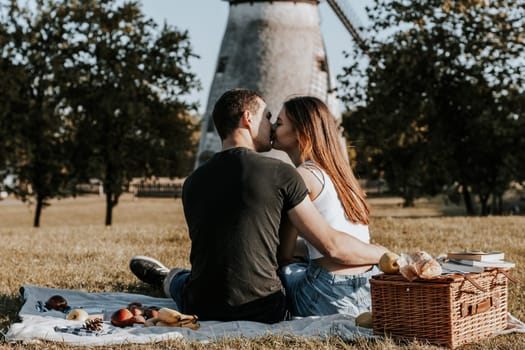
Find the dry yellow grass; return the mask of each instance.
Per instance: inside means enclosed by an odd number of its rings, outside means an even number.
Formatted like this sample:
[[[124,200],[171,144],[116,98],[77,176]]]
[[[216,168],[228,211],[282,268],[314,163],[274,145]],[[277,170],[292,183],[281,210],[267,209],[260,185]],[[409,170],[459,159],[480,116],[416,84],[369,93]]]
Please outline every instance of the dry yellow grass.
[[[137,281],[126,266],[131,255],[144,254],[154,256],[170,266],[188,267],[189,243],[180,200],[160,199],[142,199],[135,201],[130,197],[124,197],[114,212],[115,225],[110,228],[103,227],[104,200],[98,196],[57,201],[44,210],[41,229],[31,229],[32,209],[22,204],[7,204],[0,202],[0,262],[0,328],[4,333],[14,320],[21,305],[18,294],[20,286],[27,284],[58,288],[66,288],[97,292],[129,292],[156,295],[160,294]],[[507,259],[516,262],[518,266],[512,273],[521,280],[525,281],[522,267],[525,263],[525,217],[492,217],[482,218],[450,217],[416,217],[422,215],[440,215],[439,207],[428,205],[413,209],[400,209],[394,201],[372,202],[374,216],[370,224],[373,240],[397,252],[412,252],[423,249],[434,255],[451,250],[470,248],[501,250],[506,252]],[[206,344],[171,341],[149,346],[139,345],[112,346],[113,349],[228,349],[233,348],[256,349],[436,349],[428,345],[416,343],[401,345],[389,340],[372,342],[363,340],[349,344],[335,338],[324,340],[272,336],[250,340],[237,338]],[[499,337],[463,347],[467,349],[525,349],[525,335],[510,335]],[[510,283],[509,308],[512,314],[525,321],[525,292],[522,286]],[[68,349],[71,347],[55,343],[29,345],[0,343],[0,349]],[[393,218],[388,215],[402,216]]]

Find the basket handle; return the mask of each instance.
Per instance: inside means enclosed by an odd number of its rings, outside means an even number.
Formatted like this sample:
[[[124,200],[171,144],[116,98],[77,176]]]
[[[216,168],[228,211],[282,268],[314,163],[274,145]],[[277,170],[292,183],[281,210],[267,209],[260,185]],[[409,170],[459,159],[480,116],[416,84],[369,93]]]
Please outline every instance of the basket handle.
[[[466,280],[468,280],[473,286],[477,288],[481,291],[483,292],[487,292],[487,290],[477,283],[469,274],[465,274],[464,276]]]
[[[480,302],[475,304],[463,303],[461,305],[461,317],[469,316],[482,313],[487,311],[494,306],[498,307],[499,293],[495,293],[495,295],[487,298]]]
[[[498,269],[498,272],[503,274],[507,279],[516,284],[518,284],[521,282],[518,279],[513,276],[506,270],[502,269]]]

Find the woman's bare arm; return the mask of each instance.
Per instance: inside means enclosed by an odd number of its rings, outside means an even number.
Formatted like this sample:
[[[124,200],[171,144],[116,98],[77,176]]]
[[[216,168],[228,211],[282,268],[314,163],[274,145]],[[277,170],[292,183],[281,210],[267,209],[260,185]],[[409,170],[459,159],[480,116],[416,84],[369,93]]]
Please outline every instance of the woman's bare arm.
[[[356,265],[377,264],[381,256],[388,250],[382,246],[364,243],[358,239],[343,232],[333,229],[324,219],[307,196],[300,204],[288,211],[288,215],[291,221],[305,239],[307,240],[325,256],[338,263],[351,266]]]

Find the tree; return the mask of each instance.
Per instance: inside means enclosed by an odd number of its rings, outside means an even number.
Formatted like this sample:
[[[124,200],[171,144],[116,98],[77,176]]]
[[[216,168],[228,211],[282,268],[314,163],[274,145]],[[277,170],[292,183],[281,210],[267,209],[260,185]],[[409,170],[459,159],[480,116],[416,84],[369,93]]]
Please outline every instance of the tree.
[[[178,152],[181,148],[193,146],[190,140],[196,128],[195,123],[187,117],[187,110],[196,107],[181,101],[181,96],[200,86],[194,74],[190,72],[188,60],[193,55],[187,32],[182,32],[166,25],[157,33],[157,25],[150,19],[145,19],[136,2],[126,2],[118,5],[112,0],[89,1],[77,1],[72,8],[72,20],[69,24],[76,30],[70,51],[75,53],[68,61],[68,69],[76,75],[76,79],[66,87],[78,141],[74,158],[76,178],[96,177],[102,180],[106,197],[106,225],[112,225],[112,211],[129,180],[134,176],[149,176],[164,168],[174,175],[181,175],[188,169]]]
[[[517,157],[515,165],[517,176],[516,180],[525,185],[525,152],[522,151],[525,150],[525,132],[521,132],[518,136],[518,140],[515,149],[518,157]],[[518,111],[510,116],[518,121],[518,130],[525,131],[525,93],[521,93],[518,97],[513,99],[516,105],[512,109]]]
[[[59,196],[67,195],[67,190],[69,168],[68,155],[72,145],[69,125],[60,111],[64,102],[59,83],[60,79],[65,79],[63,47],[67,46],[68,29],[66,25],[67,15],[52,1],[39,0],[35,2],[36,9],[34,15],[26,8],[19,7],[17,2],[13,0],[1,10],[5,18],[3,54],[3,67],[6,74],[3,84],[7,84],[2,105],[2,114],[7,121],[9,158],[6,165],[17,175],[18,185],[11,190],[19,197],[25,200],[34,195],[36,203],[34,221],[34,227],[39,227],[42,208],[46,206],[48,199]]]
[[[523,73],[519,60],[524,54],[521,29],[524,24],[525,5],[523,1],[477,1],[473,0],[439,1],[389,1],[377,0],[369,11],[375,38],[370,42],[371,64],[363,68],[356,63],[346,68],[340,80],[344,87],[343,98],[349,106],[365,100],[365,105],[358,108],[345,118],[346,129],[356,129],[366,145],[366,156],[385,177],[391,189],[403,196],[406,205],[412,204],[414,196],[434,194],[444,186],[456,185],[461,190],[469,215],[475,212],[471,194],[479,196],[482,214],[488,214],[488,197],[499,198],[516,174],[511,165],[516,161],[514,149],[521,130],[519,121],[510,117],[517,113],[509,108],[511,99],[523,92]],[[357,63],[362,54],[356,51],[351,55]]]
[[[170,104],[164,106],[163,110],[157,113],[162,117],[154,118],[152,128],[158,132],[156,144],[153,148],[147,149],[142,159],[147,159],[146,163],[150,171],[143,171],[132,175],[137,176],[153,175],[164,176],[171,178],[178,177],[184,177],[193,171],[195,162],[196,152],[200,136],[200,126],[197,116],[187,113],[181,113],[178,109]]]
[[[0,91],[6,92],[0,95],[0,182],[3,181],[8,162],[8,149],[9,139],[8,126],[11,124],[8,122],[9,110],[9,105],[10,99],[6,96],[11,92],[10,85],[11,77],[10,73],[12,68],[8,57],[8,51],[5,49],[9,41],[9,34],[5,25],[6,21],[3,15],[3,10],[0,14],[0,48],[2,48],[0,52],[0,76],[4,77],[0,81]],[[0,189],[2,189],[1,184]]]
[[[36,202],[34,226],[39,226],[41,212],[48,199],[73,194],[75,183],[94,177],[102,179],[107,201],[106,224],[111,225],[112,211],[131,176],[146,176],[163,172],[175,176],[185,175],[194,156],[195,142],[196,123],[194,118],[188,117],[188,111],[197,107],[181,102],[181,96],[200,86],[194,74],[190,73],[188,59],[193,56],[187,32],[180,32],[166,25],[158,34],[154,21],[144,18],[136,2],[73,0],[36,0],[33,7],[20,7],[16,0],[2,6],[2,23],[0,27],[1,53],[0,69],[4,74],[0,83],[5,92],[0,99],[0,132],[5,138],[0,141],[0,166],[9,168],[17,175],[18,185],[11,190],[24,201],[35,196]]]

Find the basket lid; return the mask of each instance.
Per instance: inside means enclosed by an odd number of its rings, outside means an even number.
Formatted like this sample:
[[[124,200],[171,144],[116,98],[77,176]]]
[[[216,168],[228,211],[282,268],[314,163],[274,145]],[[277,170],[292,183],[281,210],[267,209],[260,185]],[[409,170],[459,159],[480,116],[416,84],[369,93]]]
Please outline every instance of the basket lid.
[[[493,275],[498,273],[500,269],[492,269],[494,270],[489,270],[479,273],[474,273],[462,274],[458,273],[450,274],[446,274],[435,277],[431,279],[423,279],[419,278],[411,282],[437,283],[447,283],[464,280],[466,275],[470,277],[479,277],[487,275]],[[372,279],[376,280],[385,281],[389,281],[410,282],[405,277],[400,274],[388,274],[383,273],[372,276]]]

